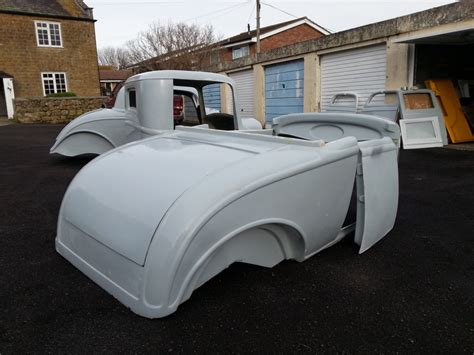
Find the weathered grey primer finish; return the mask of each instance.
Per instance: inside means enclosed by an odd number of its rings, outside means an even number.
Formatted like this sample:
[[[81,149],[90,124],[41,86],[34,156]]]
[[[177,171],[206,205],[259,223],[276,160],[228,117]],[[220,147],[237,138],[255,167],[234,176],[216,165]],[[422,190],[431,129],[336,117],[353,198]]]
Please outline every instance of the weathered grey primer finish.
[[[404,149],[419,149],[435,147],[441,147],[448,144],[446,128],[445,129],[444,118],[436,96],[432,90],[424,89],[413,89],[411,90],[383,90],[375,92],[369,95],[367,101],[361,110],[357,110],[357,104],[358,94],[354,93],[338,93],[333,96],[326,112],[340,113],[339,117],[345,117],[343,114],[347,112],[355,112],[367,116],[373,116],[395,122],[400,124],[401,133]],[[298,133],[309,139],[314,132],[300,122]],[[411,104],[412,107],[407,106],[406,99],[411,95],[418,98]],[[292,132],[295,133],[296,127],[293,121],[291,127]],[[300,117],[311,117],[311,113],[306,116],[297,116]],[[361,115],[358,119],[366,120]],[[316,133],[320,133],[322,129],[318,129]],[[417,104],[416,100],[422,100]],[[425,99],[419,99],[423,97],[425,95]],[[333,128],[331,132],[335,132]]]
[[[433,91],[426,89],[414,90],[398,91],[400,106],[400,124],[402,132],[403,146],[404,149],[414,149],[436,147],[441,147],[448,144],[447,132],[444,121],[444,117],[440,107],[436,96]],[[431,101],[432,107],[428,108],[423,108],[413,109],[406,106],[404,96],[411,94],[424,94],[429,96]]]
[[[397,124],[376,117],[351,114],[329,114],[294,115],[275,119],[274,131],[262,130],[257,133],[212,130],[197,128],[181,128],[111,150],[101,155],[84,167],[72,181],[64,197],[60,210],[56,242],[56,250],[81,271],[137,314],[150,318],[164,317],[174,312],[180,304],[189,298],[194,290],[236,261],[270,267],[286,259],[301,261],[336,243],[355,229],[355,241],[363,252],[386,235],[394,225],[398,202],[397,145],[399,133]],[[356,225],[343,225],[349,206],[355,179],[357,183],[358,212]],[[285,133],[300,139],[284,137]]]

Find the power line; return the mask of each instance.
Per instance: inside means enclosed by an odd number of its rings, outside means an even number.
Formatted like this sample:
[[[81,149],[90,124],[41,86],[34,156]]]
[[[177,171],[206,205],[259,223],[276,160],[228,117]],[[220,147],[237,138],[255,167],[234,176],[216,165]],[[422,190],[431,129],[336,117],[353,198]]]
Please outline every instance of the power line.
[[[230,9],[226,10],[228,11],[223,12],[216,16],[214,16],[208,19],[208,20],[212,20],[216,18],[226,14],[232,11],[234,9],[232,8]],[[248,3],[242,3],[240,7],[244,6]]]
[[[132,6],[139,5],[156,5],[171,4],[175,5],[180,4],[185,4],[185,1],[140,1],[136,2],[91,2],[90,4],[93,6],[127,6],[134,5]],[[213,15],[219,13],[225,13],[235,8],[248,4],[252,0],[246,0],[248,1],[238,3],[221,9],[217,10],[198,16],[191,18],[186,19],[181,21],[187,22],[185,21],[192,21],[201,18]]]
[[[255,5],[254,7],[252,3],[252,10],[247,20],[247,23],[249,23],[250,19],[252,16],[255,10]]]
[[[184,22],[188,21],[192,21],[197,19],[205,17],[218,13],[225,12],[233,9],[239,7],[248,3],[248,1],[245,2],[236,4],[235,4],[231,6],[227,7],[217,10],[211,12],[195,17],[183,20]]]
[[[292,14],[275,6],[268,3],[262,2],[261,2],[262,4],[277,10],[290,16],[295,18],[299,18],[299,17]]]
[[[140,5],[153,5],[174,4],[183,4],[186,2],[182,1],[138,1],[136,2],[91,2],[89,3],[93,6],[121,6]]]

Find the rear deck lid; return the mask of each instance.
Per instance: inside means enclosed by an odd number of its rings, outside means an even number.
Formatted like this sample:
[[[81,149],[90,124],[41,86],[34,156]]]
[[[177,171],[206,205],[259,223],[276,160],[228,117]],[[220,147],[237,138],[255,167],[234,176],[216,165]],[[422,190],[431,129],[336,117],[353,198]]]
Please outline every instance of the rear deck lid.
[[[180,137],[175,133],[165,136],[155,137],[120,148],[101,156],[84,167],[72,182],[64,198],[60,217],[72,224],[96,240],[138,264],[143,265],[149,244],[157,227],[168,209],[185,191],[201,181],[207,175],[245,158],[273,148],[271,144],[257,146],[236,142],[221,145],[218,141],[206,142]]]

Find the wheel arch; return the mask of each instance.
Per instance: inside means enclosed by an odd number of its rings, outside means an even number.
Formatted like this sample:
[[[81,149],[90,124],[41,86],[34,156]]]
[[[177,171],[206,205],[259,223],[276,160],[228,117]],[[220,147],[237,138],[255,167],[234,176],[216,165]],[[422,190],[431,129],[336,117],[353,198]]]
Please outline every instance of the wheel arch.
[[[209,250],[199,258],[183,284],[176,302],[176,306],[189,298],[193,291],[234,263],[239,262],[268,267],[272,267],[284,260],[291,259],[303,262],[305,251],[305,240],[303,234],[298,227],[289,221],[261,221],[234,231],[222,238]]]

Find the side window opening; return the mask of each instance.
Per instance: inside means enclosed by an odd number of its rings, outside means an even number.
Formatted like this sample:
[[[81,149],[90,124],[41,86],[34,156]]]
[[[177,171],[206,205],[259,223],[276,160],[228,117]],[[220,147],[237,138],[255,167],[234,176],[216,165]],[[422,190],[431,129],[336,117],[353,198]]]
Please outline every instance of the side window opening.
[[[129,95],[128,93],[129,101],[129,107],[137,108],[136,101],[136,91],[134,90],[129,90]]]

